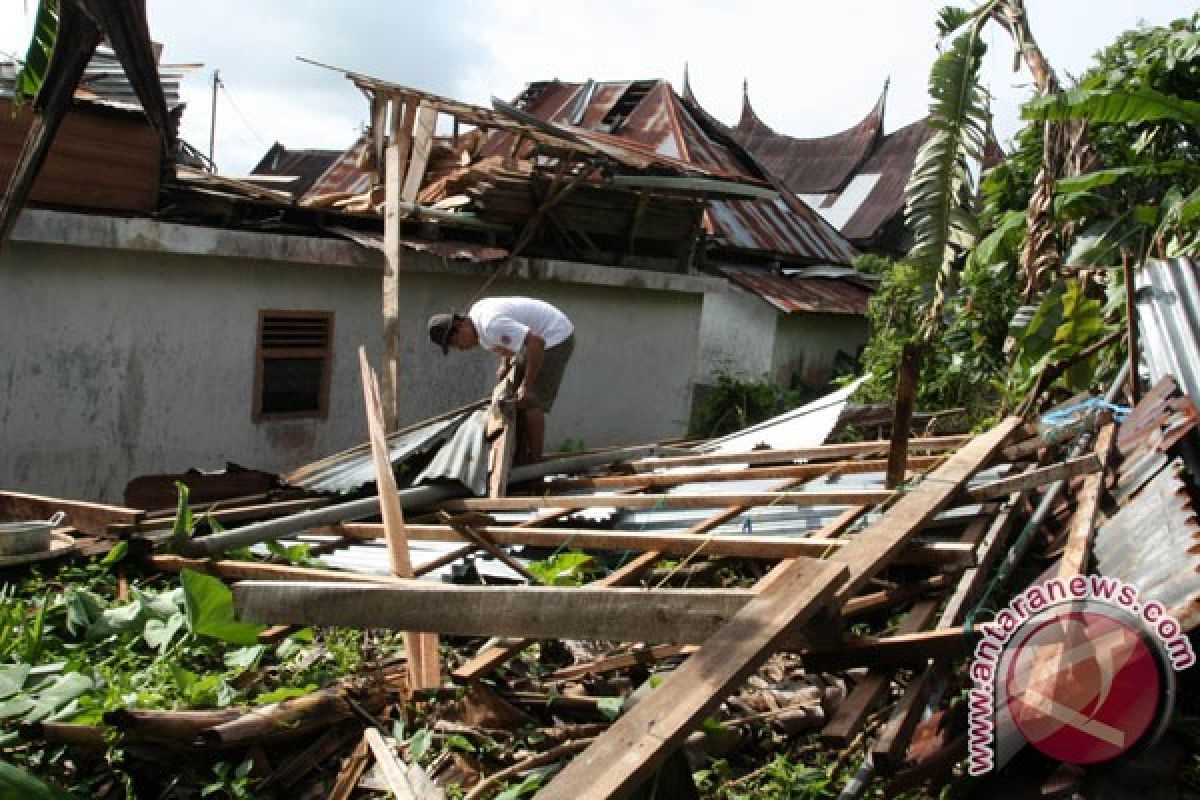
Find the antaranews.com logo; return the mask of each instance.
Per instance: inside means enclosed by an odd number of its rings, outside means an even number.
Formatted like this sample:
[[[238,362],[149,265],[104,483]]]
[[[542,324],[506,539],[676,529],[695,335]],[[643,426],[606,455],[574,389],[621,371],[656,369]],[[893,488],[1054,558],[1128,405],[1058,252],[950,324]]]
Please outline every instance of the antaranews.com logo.
[[[1174,672],[1189,668],[1196,659],[1190,642],[1179,624],[1158,601],[1142,602],[1136,587],[1114,578],[1082,574],[1033,586],[1018,595],[983,629],[970,666],[968,773],[979,776],[1003,763],[1026,742],[1054,759],[1073,764],[1089,764],[1110,760],[1154,739],[1166,725],[1174,698]]]

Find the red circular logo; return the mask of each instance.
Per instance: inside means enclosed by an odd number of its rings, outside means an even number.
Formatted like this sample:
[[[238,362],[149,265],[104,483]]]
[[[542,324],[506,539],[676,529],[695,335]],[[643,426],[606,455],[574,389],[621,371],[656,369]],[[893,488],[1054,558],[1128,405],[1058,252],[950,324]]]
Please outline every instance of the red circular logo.
[[[1039,623],[1030,625],[1013,650],[1003,687],[1011,715],[1024,738],[1048,756],[1071,764],[1089,764],[1114,759],[1134,746],[1156,720],[1162,700],[1163,681],[1157,657],[1138,630],[1107,614],[1086,610],[1062,611]]]

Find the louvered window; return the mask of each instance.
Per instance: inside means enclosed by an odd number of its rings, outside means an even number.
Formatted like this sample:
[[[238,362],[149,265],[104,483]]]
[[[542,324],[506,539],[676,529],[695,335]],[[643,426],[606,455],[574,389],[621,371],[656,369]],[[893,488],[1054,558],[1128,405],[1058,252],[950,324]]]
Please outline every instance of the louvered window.
[[[322,417],[327,416],[332,350],[333,313],[329,312],[289,311],[259,311],[254,416],[255,421],[279,418]]]

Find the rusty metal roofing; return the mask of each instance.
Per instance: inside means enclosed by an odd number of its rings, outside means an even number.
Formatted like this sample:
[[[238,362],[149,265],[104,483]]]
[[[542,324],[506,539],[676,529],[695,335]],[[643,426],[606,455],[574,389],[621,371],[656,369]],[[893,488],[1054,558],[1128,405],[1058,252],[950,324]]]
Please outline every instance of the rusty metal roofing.
[[[370,190],[373,178],[372,174],[358,166],[365,160],[368,139],[364,134],[353,145],[329,164],[327,168],[311,185],[305,195],[310,196],[329,194],[359,194]]]
[[[485,262],[503,260],[509,256],[509,251],[503,248],[487,245],[463,242],[422,240],[401,237],[400,243],[404,248],[415,251],[428,253],[445,259],[476,262]],[[354,229],[343,226],[323,226],[324,230],[350,240],[363,247],[384,253],[383,234]]]
[[[924,120],[919,120],[885,136],[858,173],[864,175],[878,175],[876,182],[858,208],[841,227],[842,234],[857,244],[868,245],[883,234],[888,223],[903,212],[905,204],[905,189],[918,152],[933,131]]]
[[[775,132],[760,119],[751,106],[747,92],[743,97],[742,113],[738,123],[732,130],[733,137],[754,154],[757,159],[780,178],[791,191],[798,194],[812,194],[838,191],[844,186],[872,153],[882,134],[884,111],[887,89],[886,85],[876,104],[860,122],[843,131],[820,138],[798,138]]]
[[[1142,355],[1150,373],[1151,381],[1155,382],[1168,375],[1174,376],[1187,395],[1200,398],[1200,275],[1197,261],[1187,258],[1166,259],[1146,262],[1135,274],[1136,292],[1135,296]]]
[[[764,268],[724,266],[719,270],[732,281],[758,295],[777,309],[786,313],[800,312],[857,315],[865,315],[871,291],[857,284],[843,279],[811,278],[793,277],[774,273]]]
[[[274,176],[292,176],[297,180],[274,187],[283,189],[298,197],[306,193],[341,155],[343,151],[311,149],[288,149],[277,141],[264,155],[260,161],[251,171],[251,175]]]
[[[592,144],[612,144],[619,140],[647,155],[653,154],[664,160],[664,164],[679,163],[702,169],[711,174],[740,180],[773,182],[727,132],[692,103],[685,102],[665,80],[567,84],[553,81],[531,83],[516,103],[523,113],[554,123]],[[776,200],[711,200],[704,222],[716,248],[753,252],[774,257],[830,263],[849,263],[858,252],[829,224],[797,198],[785,192]],[[498,133],[480,151],[484,155],[511,151],[515,140],[511,134]]]
[[[1200,529],[1187,486],[1181,476],[1184,470],[1182,462],[1176,461],[1160,472],[1135,498],[1128,502],[1096,532],[1094,550],[1098,570],[1102,574],[1119,578],[1137,587],[1143,601],[1156,600],[1166,607],[1186,631],[1194,629],[1200,622]]]

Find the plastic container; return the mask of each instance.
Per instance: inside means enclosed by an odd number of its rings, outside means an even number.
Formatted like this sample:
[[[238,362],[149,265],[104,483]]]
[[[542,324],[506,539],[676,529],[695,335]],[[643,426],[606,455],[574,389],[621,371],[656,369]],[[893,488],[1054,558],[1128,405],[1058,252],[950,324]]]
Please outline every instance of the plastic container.
[[[49,520],[43,521],[28,521],[5,523],[0,523],[0,556],[21,555],[46,551],[51,545],[51,531],[65,520],[66,514],[60,511]]]

